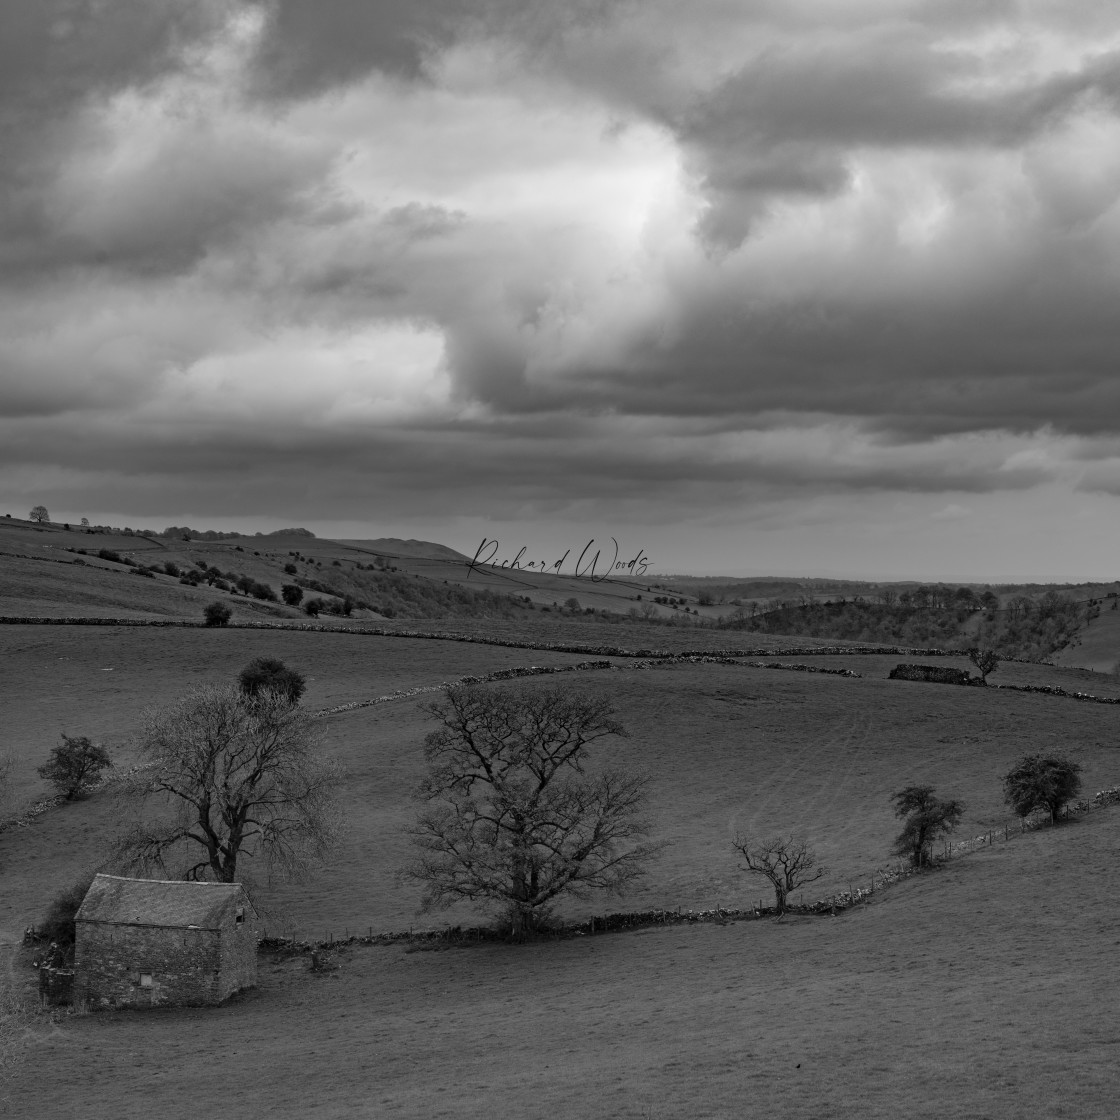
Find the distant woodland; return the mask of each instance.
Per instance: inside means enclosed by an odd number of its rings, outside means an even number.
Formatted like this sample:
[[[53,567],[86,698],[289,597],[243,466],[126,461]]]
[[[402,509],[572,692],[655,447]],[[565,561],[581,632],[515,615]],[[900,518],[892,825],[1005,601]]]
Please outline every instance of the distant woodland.
[[[993,649],[1004,656],[1033,660],[1046,658],[1070,643],[1089,611],[1100,609],[1093,604],[1079,603],[1066,594],[1051,590],[1037,597],[1017,595],[1001,607],[998,598],[991,591],[979,596],[969,587],[919,587],[911,591],[881,590],[874,601],[859,596],[822,601],[805,599],[746,603],[720,619],[720,627],[772,634],[798,635],[880,643],[961,648],[976,646]]]

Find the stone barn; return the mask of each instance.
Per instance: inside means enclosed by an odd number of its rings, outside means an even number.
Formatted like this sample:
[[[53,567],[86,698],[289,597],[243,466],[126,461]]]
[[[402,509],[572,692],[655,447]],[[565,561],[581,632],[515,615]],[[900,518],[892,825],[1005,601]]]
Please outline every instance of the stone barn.
[[[258,919],[241,884],[147,880],[97,874],[76,915],[73,999],[93,1009],[108,1007],[135,1007],[218,1004],[238,990],[257,986]]]

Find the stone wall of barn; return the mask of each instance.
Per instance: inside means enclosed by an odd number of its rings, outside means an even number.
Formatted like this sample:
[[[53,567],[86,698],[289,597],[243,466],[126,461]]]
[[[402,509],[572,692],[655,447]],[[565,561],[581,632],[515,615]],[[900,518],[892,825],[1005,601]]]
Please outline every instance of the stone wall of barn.
[[[92,1008],[214,1004],[222,1000],[219,978],[221,949],[218,930],[178,929],[79,921],[77,925],[74,996]]]
[[[258,922],[249,906],[245,905],[242,910],[244,920],[238,924],[231,918],[220,931],[220,980],[219,999],[223,1000],[236,991],[257,987],[257,952],[259,936]]]

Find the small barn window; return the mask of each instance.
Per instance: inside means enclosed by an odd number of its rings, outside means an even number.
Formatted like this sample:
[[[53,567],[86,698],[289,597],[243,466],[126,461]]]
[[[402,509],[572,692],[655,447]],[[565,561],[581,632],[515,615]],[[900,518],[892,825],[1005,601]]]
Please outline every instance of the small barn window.
[[[238,906],[236,910],[236,924],[242,924],[245,919],[244,906]]]
[[[140,973],[140,977],[139,980],[141,988],[151,988],[153,985],[153,974],[149,973]]]

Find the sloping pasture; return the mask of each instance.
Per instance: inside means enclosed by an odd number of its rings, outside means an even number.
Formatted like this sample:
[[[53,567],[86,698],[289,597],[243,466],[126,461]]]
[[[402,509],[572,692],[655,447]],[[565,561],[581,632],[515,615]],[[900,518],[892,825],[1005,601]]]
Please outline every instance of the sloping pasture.
[[[606,1117],[635,1120],[778,1118],[785,1120],[943,1120],[1012,1120],[1037,1115],[1099,1120],[1116,1116],[1117,1006],[1120,995],[1114,903],[1120,888],[1116,841],[1120,808],[1109,808],[1063,828],[1038,832],[896,886],[840,917],[670,928],[523,946],[487,945],[460,951],[410,953],[401,947],[341,951],[335,972],[311,974],[306,959],[262,959],[261,987],[219,1009],[102,1014],[71,1020],[43,1038],[11,1093],[12,1115],[77,1120],[148,1120],[155,1106],[165,1120],[220,1114],[247,1120],[329,1120],[367,1115],[393,1120]]]
[[[134,618],[169,617],[201,619],[204,606],[216,598],[231,599],[204,586],[197,589],[181,585],[176,578],[165,576],[149,579],[135,576],[132,569],[94,558],[77,565],[67,553],[59,553],[64,559],[56,560],[3,556],[0,577],[0,614],[57,618],[71,616]],[[229,600],[240,615],[260,618],[271,617],[256,601],[242,598]],[[163,559],[158,555],[151,558],[153,562]]]
[[[738,872],[729,842],[737,830],[761,835],[793,831],[811,840],[832,872],[807,890],[808,899],[869,879],[876,869],[894,864],[888,848],[899,827],[890,810],[890,793],[906,784],[927,783],[967,804],[963,836],[1001,827],[1007,819],[1000,778],[1022,754],[1056,747],[1080,760],[1088,792],[1120,781],[1120,714],[1114,707],[1021,693],[705,664],[639,669],[625,667],[564,678],[564,682],[609,695],[631,737],[595,746],[591,760],[639,767],[651,775],[651,813],[658,836],[671,842],[642,885],[621,902],[605,899],[569,904],[567,912],[740,905],[766,895],[766,883]],[[0,634],[23,629],[25,637],[9,646],[8,664],[19,667],[13,725],[45,756],[60,729],[124,743],[146,704],[171,699],[193,680],[230,680],[253,655],[273,653],[309,675],[308,706],[322,707],[517,664],[572,663],[573,656],[431,641],[338,634],[70,629],[6,628]],[[418,892],[394,887],[394,872],[409,856],[403,832],[417,811],[409,796],[423,770],[422,742],[432,723],[419,702],[409,699],[327,717],[325,743],[345,768],[350,834],[334,860],[310,883],[277,886],[268,896],[276,927],[307,936],[475,919],[466,911],[417,919]],[[30,920],[46,893],[101,851],[118,814],[107,794],[53,812],[16,837],[0,835],[0,858],[6,865],[5,922]],[[527,686],[548,687],[554,680],[542,677]],[[76,850],[67,838],[85,838]]]
[[[1021,754],[1059,747],[1082,762],[1087,792],[1120,782],[1120,712],[1114,707],[1021,693],[711,665],[686,665],[642,671],[627,668],[564,679],[595,693],[609,693],[631,738],[600,743],[590,752],[593,761],[640,767],[653,777],[651,814],[659,836],[672,842],[643,883],[621,902],[603,899],[567,907],[570,914],[601,913],[608,909],[691,908],[742,905],[767,894],[765,881],[739,873],[729,843],[736,830],[764,835],[793,830],[810,839],[833,872],[805,892],[807,900],[856,883],[867,885],[875,869],[894,865],[888,849],[900,826],[891,813],[890,793],[907,784],[928,784],[967,803],[961,836],[1001,827],[1008,820],[1000,779]],[[422,772],[422,741],[432,724],[416,703],[405,701],[330,717],[332,747],[351,773],[347,793],[354,829],[346,848],[315,883],[281,888],[274,895],[298,935],[320,937],[325,933],[471,920],[465,912],[416,919],[417,892],[393,887],[391,871],[409,855],[401,831],[416,813],[407,796]],[[541,677],[528,687],[549,687],[550,679]]]
[[[0,671],[5,704],[0,752],[14,756],[9,810],[49,790],[34,773],[64,732],[107,742],[117,765],[128,765],[133,757],[127,745],[148,706],[170,702],[196,682],[233,682],[239,670],[255,656],[275,656],[307,675],[306,706],[320,708],[519,665],[566,665],[582,660],[576,655],[430,640],[318,632],[0,625]],[[27,829],[0,834],[0,928],[22,928],[40,912],[46,900],[85,865],[103,858],[107,838],[117,830],[118,811],[107,794],[54,810]],[[362,745],[348,746],[348,762],[362,762]],[[365,793],[350,793],[361,813]],[[403,786],[393,796],[404,799]]]

